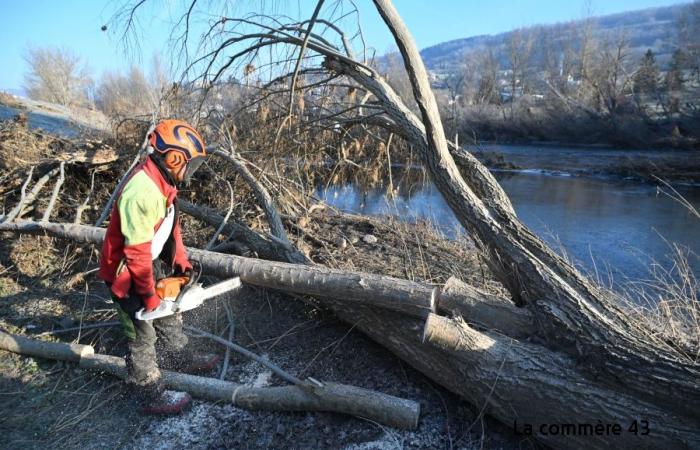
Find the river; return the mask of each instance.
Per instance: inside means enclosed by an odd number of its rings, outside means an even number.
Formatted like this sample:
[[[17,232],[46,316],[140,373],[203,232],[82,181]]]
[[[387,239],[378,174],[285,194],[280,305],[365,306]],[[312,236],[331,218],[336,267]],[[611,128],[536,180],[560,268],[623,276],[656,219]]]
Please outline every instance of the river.
[[[700,255],[700,221],[675,201],[660,192],[653,185],[626,180],[589,176],[571,176],[560,164],[547,166],[540,170],[529,169],[509,172],[493,172],[511,199],[517,214],[527,226],[555,248],[563,249],[586,270],[592,273],[596,270],[607,279],[611,276],[614,282],[646,278],[651,259],[659,261],[665,267],[671,267],[667,257],[670,251],[669,243],[677,243]],[[436,188],[429,182],[415,182],[408,186],[404,186],[392,201],[387,198],[385,189],[369,189],[351,184],[319,187],[316,194],[328,203],[345,211],[375,216],[392,215],[406,220],[427,219],[448,236],[457,237],[462,229]],[[700,210],[700,186],[675,186],[691,204]],[[586,150],[597,154],[591,157],[620,156],[616,150]],[[528,160],[526,154],[531,148],[507,149],[518,154],[519,163]],[[695,275],[700,276],[700,265],[697,258],[690,258]],[[581,149],[560,149],[556,152],[581,153]]]

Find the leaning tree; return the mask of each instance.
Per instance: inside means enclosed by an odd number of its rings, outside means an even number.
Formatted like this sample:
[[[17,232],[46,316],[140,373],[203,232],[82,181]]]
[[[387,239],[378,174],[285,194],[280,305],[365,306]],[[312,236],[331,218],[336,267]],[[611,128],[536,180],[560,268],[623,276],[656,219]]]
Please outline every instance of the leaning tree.
[[[447,141],[425,67],[409,32],[390,0],[374,0],[374,5],[396,41],[410,83],[412,98],[401,97],[356,43],[364,41],[360,31],[350,35],[346,29],[348,18],[358,16],[352,2],[318,0],[308,20],[296,21],[282,15],[221,14],[210,1],[206,6],[209,20],[193,52],[190,48],[198,0],[190,1],[173,32],[173,45],[183,64],[183,84],[201,94],[198,115],[221,132],[222,147],[215,154],[227,160],[250,182],[270,222],[271,237],[262,238],[240,224],[222,226],[267,259],[252,259],[194,249],[190,252],[212,273],[223,277],[237,274],[249,284],[310,295],[420,371],[507,425],[528,423],[536,430],[549,424],[574,424],[568,435],[539,433],[536,437],[553,446],[565,448],[607,448],[611,443],[626,447],[699,447],[700,366],[696,351],[645,326],[613,300],[612,294],[580,273],[523,224],[497,181],[471,154]],[[281,143],[303,146],[299,136],[309,132],[342,148],[361,133],[381,141],[385,135],[394,136],[413,148],[456,217],[477,244],[496,279],[507,289],[508,299],[494,296],[453,278],[441,286],[313,266],[288,243],[274,199],[249,171],[232,134],[236,118],[253,109],[276,127],[273,149],[282,152]],[[97,228],[16,221],[0,224],[0,229],[22,232],[48,232],[58,236],[95,242],[102,237]],[[218,227],[223,215],[199,205],[183,204],[183,211]],[[234,91],[241,102],[237,110],[221,112],[213,99]],[[121,11],[129,29],[145,2],[141,1]],[[621,424],[619,432],[607,425]]]

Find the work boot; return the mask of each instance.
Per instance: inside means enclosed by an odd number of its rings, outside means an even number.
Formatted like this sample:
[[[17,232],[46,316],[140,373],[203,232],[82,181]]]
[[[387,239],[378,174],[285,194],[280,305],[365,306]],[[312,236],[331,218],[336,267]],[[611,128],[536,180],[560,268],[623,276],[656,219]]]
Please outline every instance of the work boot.
[[[190,403],[192,399],[189,393],[166,390],[159,395],[145,401],[139,410],[139,413],[146,415],[173,415],[181,413]]]

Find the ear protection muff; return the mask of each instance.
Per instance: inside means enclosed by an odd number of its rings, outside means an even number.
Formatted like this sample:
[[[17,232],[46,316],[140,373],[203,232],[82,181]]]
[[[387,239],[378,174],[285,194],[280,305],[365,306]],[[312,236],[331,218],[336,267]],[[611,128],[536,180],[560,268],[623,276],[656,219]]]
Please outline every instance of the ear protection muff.
[[[166,166],[170,169],[177,171],[186,165],[187,161],[184,155],[180,151],[171,150],[166,153],[164,157],[164,162]]]
[[[149,156],[150,155],[154,153],[154,149],[151,144],[153,133],[155,129],[155,124],[152,124],[149,128],[146,134],[146,138],[144,144],[146,148],[146,152]]]

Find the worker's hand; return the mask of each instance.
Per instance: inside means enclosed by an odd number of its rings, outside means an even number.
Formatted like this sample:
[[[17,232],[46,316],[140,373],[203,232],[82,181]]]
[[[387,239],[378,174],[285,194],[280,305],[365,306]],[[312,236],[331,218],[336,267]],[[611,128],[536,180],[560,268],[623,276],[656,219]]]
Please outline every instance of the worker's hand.
[[[148,312],[155,310],[160,305],[161,301],[161,299],[155,294],[154,294],[142,299],[145,311]]]
[[[174,274],[178,275],[191,273],[193,267],[191,263],[187,260],[183,260],[185,261],[176,261],[174,264]]]

